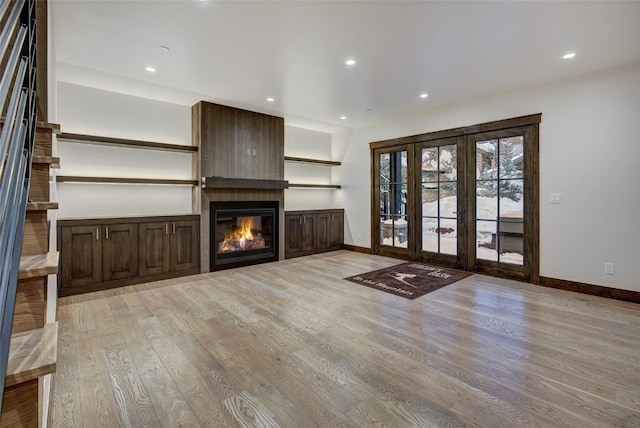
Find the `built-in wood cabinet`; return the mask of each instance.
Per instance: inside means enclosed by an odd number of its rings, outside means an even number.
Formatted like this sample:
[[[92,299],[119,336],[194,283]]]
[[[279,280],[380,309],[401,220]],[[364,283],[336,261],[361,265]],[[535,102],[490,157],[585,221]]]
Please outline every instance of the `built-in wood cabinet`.
[[[123,223],[123,224],[104,225],[102,228],[104,232],[104,238],[102,241],[102,265],[103,275],[102,280],[107,281],[118,280],[137,277],[139,270],[138,259],[139,255],[138,250],[138,224]]]
[[[169,272],[189,271],[199,267],[199,223],[192,220],[168,220],[161,222],[147,222],[139,224],[140,266],[140,276],[160,275]]]
[[[315,210],[313,211],[289,211],[285,212],[285,258],[290,258],[341,249],[344,241],[343,235],[344,227],[344,210]]]
[[[69,295],[126,285],[185,275],[199,273],[199,216],[188,215],[182,216],[143,217],[96,219],[58,220],[58,231],[61,262],[59,281],[60,296]]]
[[[170,243],[171,254],[170,261],[171,272],[186,271],[199,268],[199,223],[192,220],[172,221],[172,231]]]
[[[141,256],[139,262],[140,276],[160,275],[170,271],[170,237],[169,230],[171,226],[167,220],[163,222],[147,222],[139,224],[139,250]]]

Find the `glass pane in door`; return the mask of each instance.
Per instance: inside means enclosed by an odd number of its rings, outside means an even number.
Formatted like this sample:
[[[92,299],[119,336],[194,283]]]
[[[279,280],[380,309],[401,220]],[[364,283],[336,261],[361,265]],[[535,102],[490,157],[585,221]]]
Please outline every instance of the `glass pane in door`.
[[[407,175],[408,173],[407,150],[380,154],[379,161],[380,165],[379,179],[380,221],[379,225],[380,239],[379,243],[383,245],[402,248],[408,248],[408,234],[407,209],[408,187]]]
[[[458,215],[457,188],[457,146],[453,144],[444,146],[423,148],[421,154],[421,178],[422,182],[421,191],[422,243],[422,251],[453,255],[457,255],[457,219]]]
[[[476,158],[475,162],[476,172],[476,256],[479,259],[519,265],[523,265],[524,177],[524,165],[523,136],[514,136],[506,138],[478,141],[475,148]]]

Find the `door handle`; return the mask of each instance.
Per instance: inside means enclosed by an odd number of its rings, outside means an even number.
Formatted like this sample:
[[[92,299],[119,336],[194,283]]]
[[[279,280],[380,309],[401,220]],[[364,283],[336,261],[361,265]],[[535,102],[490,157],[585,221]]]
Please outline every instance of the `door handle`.
[[[172,234],[174,234],[175,236],[176,232],[176,223],[173,223],[172,226]]]
[[[462,208],[458,210],[460,211],[454,211],[451,213],[456,214],[457,221],[458,220],[462,220],[463,210]]]
[[[169,233],[168,223],[165,223],[165,235],[168,235]]]
[[[99,227],[97,227],[96,230],[96,241],[99,241],[99,237],[100,235],[99,231]]]
[[[109,238],[109,227],[105,227],[105,239],[108,240]]]

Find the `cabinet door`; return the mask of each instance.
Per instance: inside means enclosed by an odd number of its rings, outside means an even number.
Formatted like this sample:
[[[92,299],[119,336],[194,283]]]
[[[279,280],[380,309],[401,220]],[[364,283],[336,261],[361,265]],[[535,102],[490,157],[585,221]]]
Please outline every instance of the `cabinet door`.
[[[319,213],[315,215],[316,220],[316,250],[327,250],[331,245],[331,214],[327,213]]]
[[[314,214],[306,214],[302,215],[301,234],[301,241],[302,251],[313,251],[316,247],[316,241],[315,237],[316,231],[316,222],[317,216]]]
[[[176,271],[194,269],[199,266],[199,221],[184,220],[171,222],[170,257],[170,263],[171,271]]]
[[[104,281],[116,280],[137,277],[139,272],[138,233],[138,224],[111,224],[103,226],[103,238],[102,242],[103,262],[103,277]]]
[[[333,249],[340,249],[344,242],[344,213],[341,211],[337,211],[330,214],[330,244],[329,246]]]
[[[302,238],[301,228],[302,224],[300,215],[285,215],[285,258],[290,257],[302,251],[302,247],[301,236]]]
[[[64,288],[88,285],[101,282],[102,280],[102,245],[101,226],[75,226],[61,227],[61,244],[60,248],[61,264],[61,287]]]
[[[148,223],[141,223],[139,226],[139,272],[141,277],[166,273],[170,271],[170,230],[171,226],[169,222],[152,222]]]

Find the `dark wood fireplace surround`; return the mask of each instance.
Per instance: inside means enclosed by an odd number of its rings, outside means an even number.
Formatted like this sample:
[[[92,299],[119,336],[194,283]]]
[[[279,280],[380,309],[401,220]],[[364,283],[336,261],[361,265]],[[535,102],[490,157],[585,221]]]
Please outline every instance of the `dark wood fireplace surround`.
[[[201,214],[200,251],[202,272],[209,272],[211,264],[210,219],[210,203],[229,201],[278,201],[278,223],[284,226],[284,190],[289,185],[284,179],[284,119],[282,118],[202,101],[192,107],[192,130],[193,144],[200,147],[200,175],[203,179],[201,188],[195,190],[194,197]],[[284,259],[284,227],[280,227],[278,233],[278,261]]]

